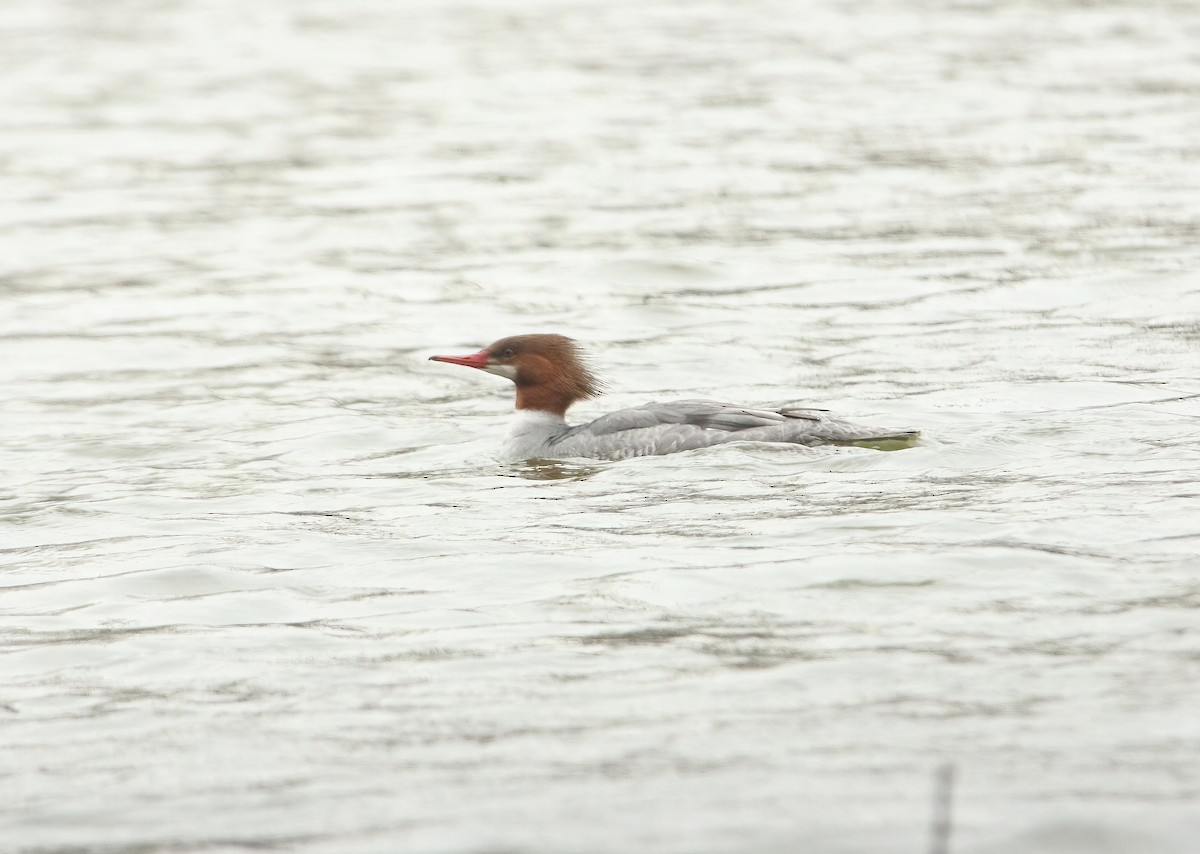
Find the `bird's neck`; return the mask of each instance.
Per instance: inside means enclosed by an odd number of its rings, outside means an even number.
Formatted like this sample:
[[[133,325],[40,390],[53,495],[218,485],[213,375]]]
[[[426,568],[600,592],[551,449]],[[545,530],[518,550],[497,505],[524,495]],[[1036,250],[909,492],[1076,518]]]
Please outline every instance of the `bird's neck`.
[[[551,387],[546,385],[539,384],[527,386],[518,385],[516,396],[516,411],[521,412],[527,412],[547,414],[556,418],[560,421],[565,419],[566,411],[575,401],[575,397],[564,390]]]

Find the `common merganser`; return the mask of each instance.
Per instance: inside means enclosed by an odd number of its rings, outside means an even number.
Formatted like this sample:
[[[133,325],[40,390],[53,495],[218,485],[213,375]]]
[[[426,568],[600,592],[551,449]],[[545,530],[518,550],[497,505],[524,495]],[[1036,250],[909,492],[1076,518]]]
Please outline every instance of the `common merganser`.
[[[516,419],[501,454],[508,461],[581,457],[613,460],[639,456],[660,455],[736,441],[776,442],[809,445],[896,441],[909,443],[919,435],[917,431],[900,431],[863,427],[832,416],[827,410],[787,407],[776,410],[763,410],[704,400],[688,400],[648,404],[611,413],[583,425],[571,426],[565,420],[566,411],[576,401],[597,396],[603,387],[583,361],[575,341],[557,334],[527,334],[503,338],[476,353],[462,356],[430,356],[430,360],[472,367],[510,379],[516,384]]]

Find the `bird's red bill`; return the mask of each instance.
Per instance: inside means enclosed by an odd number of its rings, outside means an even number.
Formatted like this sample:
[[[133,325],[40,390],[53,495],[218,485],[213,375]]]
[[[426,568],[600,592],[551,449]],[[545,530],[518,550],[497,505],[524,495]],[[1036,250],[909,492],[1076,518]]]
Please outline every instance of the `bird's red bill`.
[[[480,369],[484,368],[488,365],[489,354],[487,350],[482,350],[477,353],[469,355],[458,356],[448,355],[437,355],[429,357],[430,360],[465,366]]]

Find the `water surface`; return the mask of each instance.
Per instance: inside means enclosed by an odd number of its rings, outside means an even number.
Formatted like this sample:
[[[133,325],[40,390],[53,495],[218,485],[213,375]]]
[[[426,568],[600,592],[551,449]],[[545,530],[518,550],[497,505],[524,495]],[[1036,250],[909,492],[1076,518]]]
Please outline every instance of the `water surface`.
[[[4,734],[0,847],[13,851],[910,852],[926,850],[935,768],[955,765],[955,852],[1189,852],[1200,831],[1200,524],[1200,293],[1195,192],[1200,183],[1200,10],[1175,2],[789,2],[259,2],[9,0],[4,9],[0,305],[0,713]],[[872,423],[923,429],[925,444],[903,452],[740,445],[625,463],[501,465],[494,458],[512,401],[504,380],[424,360],[524,331],[558,331],[585,341],[612,391],[578,415],[677,396],[825,406]]]

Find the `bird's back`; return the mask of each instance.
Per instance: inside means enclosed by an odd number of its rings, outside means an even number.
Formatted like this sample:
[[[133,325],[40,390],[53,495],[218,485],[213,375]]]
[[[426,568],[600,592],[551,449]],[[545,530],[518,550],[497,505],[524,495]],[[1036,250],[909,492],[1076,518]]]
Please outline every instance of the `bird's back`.
[[[613,459],[666,454],[735,441],[756,441],[809,445],[832,444],[846,445],[887,441],[909,443],[917,437],[917,432],[880,429],[855,424],[833,416],[824,410],[790,407],[773,410],[763,410],[704,400],[685,400],[663,403],[653,403],[608,414],[586,424],[564,430],[548,443],[554,455]]]

